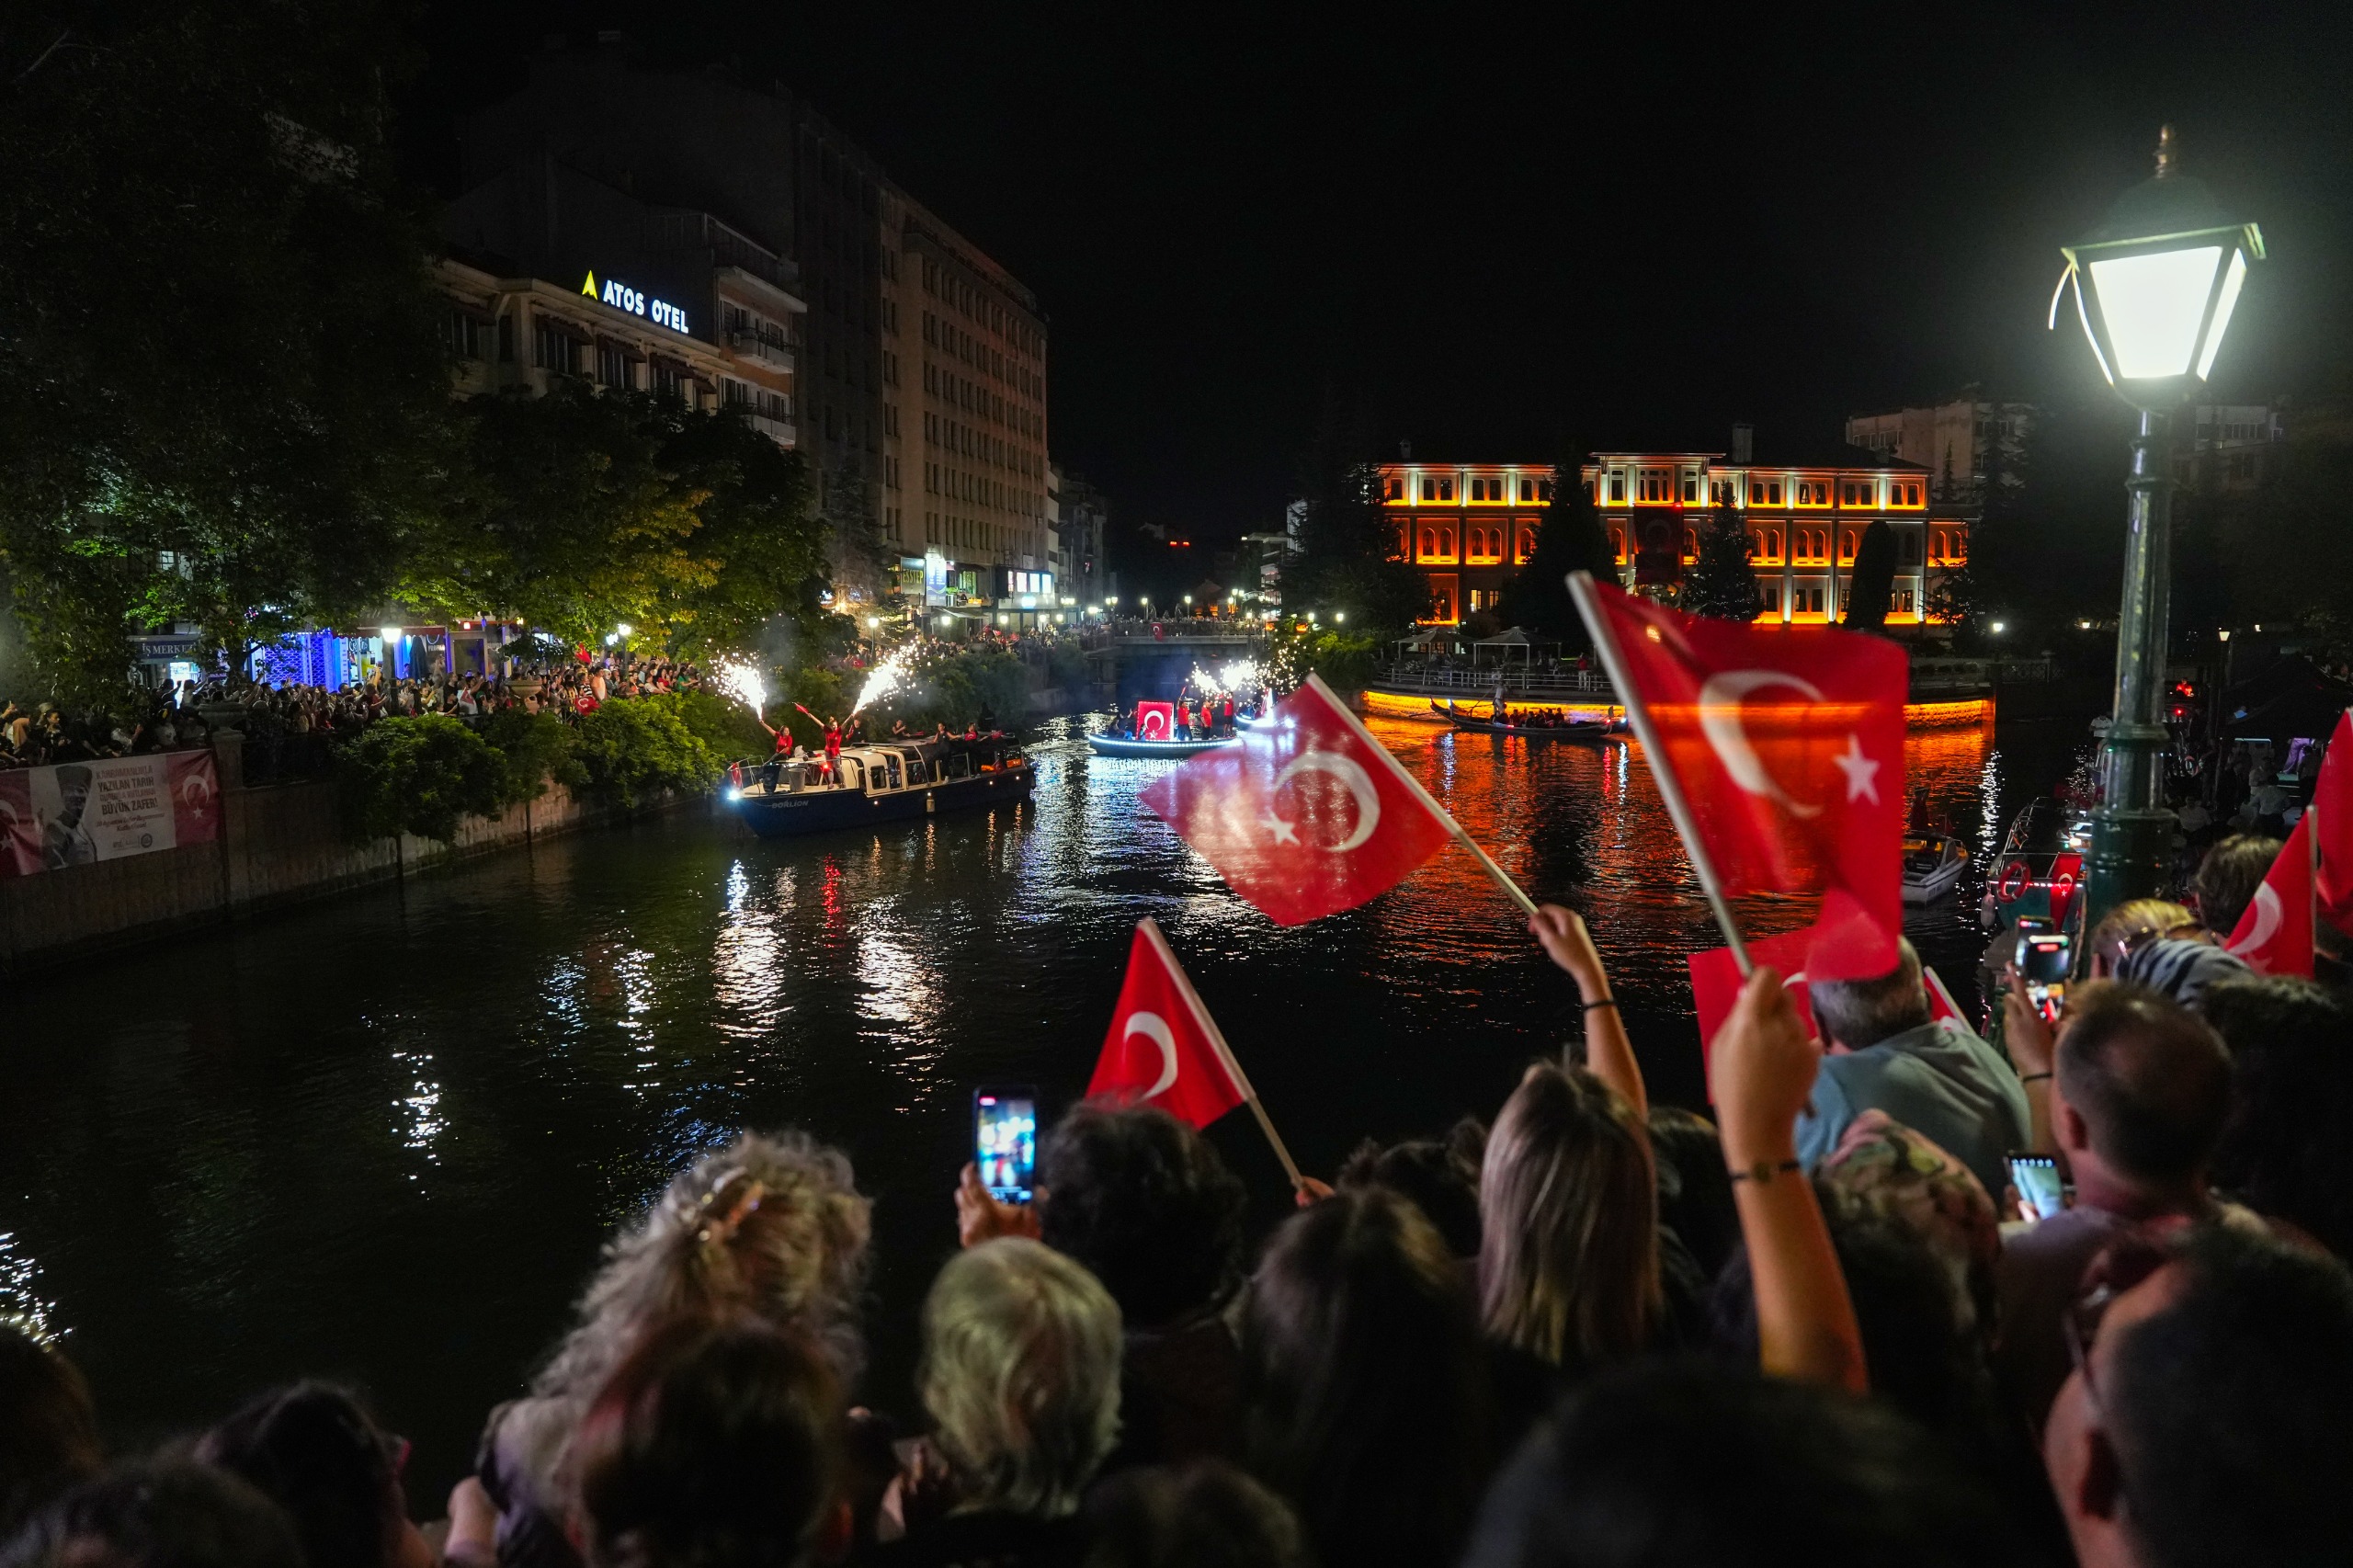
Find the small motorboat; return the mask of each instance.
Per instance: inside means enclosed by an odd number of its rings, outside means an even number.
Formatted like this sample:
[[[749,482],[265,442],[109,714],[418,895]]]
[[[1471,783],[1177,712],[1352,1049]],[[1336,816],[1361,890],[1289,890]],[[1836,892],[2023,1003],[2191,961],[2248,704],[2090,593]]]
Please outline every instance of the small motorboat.
[[[844,748],[830,776],[821,758],[739,762],[730,767],[725,800],[756,835],[767,838],[861,827],[972,806],[1018,801],[1030,793],[1034,781],[1033,767],[1008,738],[994,736],[983,739],[888,743]]]
[[[1097,733],[1087,736],[1089,746],[1097,755],[1132,758],[1184,758],[1202,752],[1236,746],[1241,744],[1239,737],[1194,740],[1177,739],[1144,739],[1108,733]]]
[[[1958,836],[1940,833],[1907,833],[1902,843],[1902,899],[1906,903],[1927,903],[1952,892],[1969,861],[1967,847]]]
[[[1443,705],[1433,699],[1430,704],[1433,710],[1459,731],[1536,739],[1579,741],[1599,741],[1620,734],[1625,728],[1621,721],[1579,721],[1559,725],[1542,725],[1514,722],[1507,717],[1501,721],[1470,717],[1449,702]]]

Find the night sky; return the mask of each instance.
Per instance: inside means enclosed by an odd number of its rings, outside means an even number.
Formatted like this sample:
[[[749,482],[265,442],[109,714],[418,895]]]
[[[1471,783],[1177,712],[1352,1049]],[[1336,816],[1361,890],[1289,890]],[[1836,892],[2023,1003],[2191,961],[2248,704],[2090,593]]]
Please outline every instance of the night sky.
[[[2347,386],[2353,114],[2344,76],[2353,6],[1882,6],[1792,28],[1780,8],[1580,7],[1532,22],[1533,7],[1372,10],[1046,6],[669,3],[655,6],[432,0],[419,31],[429,64],[411,90],[407,132],[421,176],[445,189],[450,112],[492,95],[548,28],[620,28],[656,60],[721,63],[802,90],[914,193],[1035,289],[1051,318],[1051,448],[1131,517],[1182,524],[1207,540],[1274,525],[1327,388],[1422,457],[1540,460],[1579,444],[1723,447],[1736,417],[1757,425],[1759,455],[1835,442],[1846,414],[1933,399],[1974,381],[1995,395],[2068,401],[2098,390],[2079,329],[2042,330],[2062,241],[2084,232],[2149,165],[2159,121],[2178,125],[2191,171],[2263,226],[2274,260],[2250,284],[2215,375],[2222,397],[2317,396]]]

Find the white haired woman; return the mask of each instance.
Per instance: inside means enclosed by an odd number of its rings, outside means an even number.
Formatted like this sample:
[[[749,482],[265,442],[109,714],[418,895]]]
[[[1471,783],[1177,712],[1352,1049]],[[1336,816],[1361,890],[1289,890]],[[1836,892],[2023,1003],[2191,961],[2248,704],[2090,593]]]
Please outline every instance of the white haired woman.
[[[580,1559],[563,1528],[575,1498],[566,1451],[584,1415],[607,1381],[657,1324],[680,1316],[719,1317],[745,1312],[799,1331],[822,1349],[841,1388],[850,1388],[864,1361],[855,1312],[866,1276],[870,1203],[856,1190],[847,1156],[801,1132],[745,1134],[679,1175],[637,1224],[609,1242],[598,1274],[580,1301],[575,1325],[534,1382],[530,1395],[494,1409],[484,1432],[475,1474],[451,1499],[450,1558],[480,1563],[490,1556],[489,1525],[494,1510],[496,1562],[504,1568],[578,1568]]]
[[[1031,1240],[1005,1237],[961,1252],[941,1269],[924,1304],[918,1392],[936,1426],[923,1464],[896,1486],[884,1509],[901,1519],[905,1535],[882,1549],[876,1561],[901,1567],[986,1562],[1003,1568],[1026,1568],[1076,1561],[1080,1540],[1079,1502],[1118,1437],[1122,1332],[1120,1310],[1105,1289],[1084,1266]]]

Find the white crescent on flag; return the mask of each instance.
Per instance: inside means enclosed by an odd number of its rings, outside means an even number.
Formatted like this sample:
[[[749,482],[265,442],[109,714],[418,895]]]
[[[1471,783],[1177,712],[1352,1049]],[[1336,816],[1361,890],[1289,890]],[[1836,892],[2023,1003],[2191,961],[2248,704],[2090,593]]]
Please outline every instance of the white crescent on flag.
[[[1141,1034],[1154,1043],[1162,1055],[1162,1066],[1158,1079],[1141,1098],[1150,1100],[1164,1093],[1175,1083],[1178,1071],[1178,1062],[1173,1032],[1165,1019],[1154,1012],[1140,1010],[1130,1015],[1125,1025],[1123,1040]]]
[[[2226,949],[2234,955],[2243,957],[2265,949],[2277,934],[2284,918],[2284,913],[2278,893],[2270,885],[2258,886],[2254,901],[2255,926],[2244,940],[2233,944]]]
[[[1736,784],[1746,792],[1769,799],[1802,820],[1820,814],[1820,805],[1795,801],[1768,774],[1749,741],[1740,716],[1741,699],[1753,691],[1778,686],[1797,691],[1814,703],[1825,700],[1819,688],[1799,676],[1769,668],[1725,671],[1705,679],[1698,693],[1699,722],[1705,738]]]
[[[1331,853],[1343,853],[1356,848],[1370,837],[1378,824],[1381,807],[1377,790],[1367,770],[1353,758],[1335,752],[1310,750],[1291,758],[1276,775],[1272,785],[1277,790],[1302,772],[1322,772],[1338,780],[1349,790],[1357,807],[1356,824],[1341,841],[1324,846]]]

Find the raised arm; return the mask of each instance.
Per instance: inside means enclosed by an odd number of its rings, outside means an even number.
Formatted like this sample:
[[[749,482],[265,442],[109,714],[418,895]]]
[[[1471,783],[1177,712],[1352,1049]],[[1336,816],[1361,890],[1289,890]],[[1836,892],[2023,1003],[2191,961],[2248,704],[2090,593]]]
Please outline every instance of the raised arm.
[[[1574,978],[1581,994],[1587,1046],[1586,1067],[1630,1104],[1638,1119],[1646,1119],[1648,1108],[1645,1085],[1600,957],[1580,915],[1560,905],[1543,904],[1530,920],[1529,927],[1554,963]]]
[[[1869,1380],[1859,1324],[1812,1183],[1796,1155],[1793,1125],[1808,1096],[1819,1062],[1819,1049],[1807,1039],[1776,971],[1758,968],[1711,1046],[1710,1073],[1723,1148],[1750,1260],[1763,1369],[1769,1374],[1867,1392]]]
[[[2052,1119],[2052,1092],[2055,1056],[2054,1030],[2033,1001],[2013,963],[2007,971],[2007,988],[2004,997],[2003,1046],[2018,1074],[2029,1110],[2029,1150],[2054,1154],[2057,1151]]]

